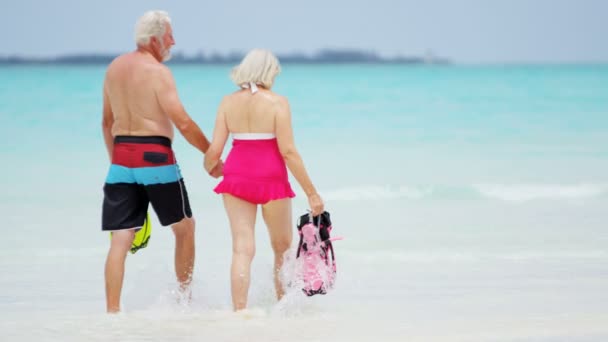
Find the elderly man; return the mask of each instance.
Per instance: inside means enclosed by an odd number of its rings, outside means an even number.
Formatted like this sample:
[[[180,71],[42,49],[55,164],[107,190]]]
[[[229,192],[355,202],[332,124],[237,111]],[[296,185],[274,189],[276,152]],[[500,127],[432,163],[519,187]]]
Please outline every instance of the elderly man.
[[[117,57],[108,67],[103,85],[103,133],[111,164],[105,183],[102,219],[102,230],[112,232],[111,244],[105,266],[105,281],[107,312],[120,312],[120,298],[124,275],[125,260],[137,229],[143,225],[150,201],[163,227],[171,224],[175,237],[175,271],[182,290],[187,290],[191,280],[195,255],[194,234],[195,224],[191,211],[184,182],[171,147],[174,125],[190,144],[205,154],[210,143],[199,127],[185,111],[179,99],[170,69],[161,63],[170,59],[170,49],[175,43],[172,33],[171,21],[167,13],[162,11],[148,11],[137,21],[135,36],[137,47],[135,51]],[[222,175],[222,164],[209,173],[216,178]]]

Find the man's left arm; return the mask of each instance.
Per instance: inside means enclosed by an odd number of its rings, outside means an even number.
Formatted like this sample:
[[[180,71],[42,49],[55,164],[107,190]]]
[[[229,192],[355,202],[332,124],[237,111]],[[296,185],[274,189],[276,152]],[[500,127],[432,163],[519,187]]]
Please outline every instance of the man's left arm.
[[[113,142],[113,138],[111,132],[114,121],[114,117],[111,108],[105,83],[104,81],[103,94],[103,108],[102,129],[105,143],[110,161],[112,160]]]

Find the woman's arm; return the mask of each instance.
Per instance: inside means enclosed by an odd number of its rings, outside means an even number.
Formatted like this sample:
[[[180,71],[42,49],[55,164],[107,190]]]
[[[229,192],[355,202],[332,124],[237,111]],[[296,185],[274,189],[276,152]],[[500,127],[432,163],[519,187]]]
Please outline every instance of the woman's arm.
[[[226,124],[224,109],[225,98],[220,104],[217,112],[215,126],[213,133],[213,136],[211,144],[205,155],[204,162],[204,166],[207,172],[211,174],[218,165],[221,166],[221,161],[220,159],[228,137],[228,128]]]
[[[277,140],[280,152],[284,159],[288,168],[302,188],[307,196],[313,216],[316,216],[322,213],[324,209],[324,205],[305,168],[304,163],[295,145],[291,120],[291,113],[289,104],[286,98],[281,97],[276,107],[275,125]]]

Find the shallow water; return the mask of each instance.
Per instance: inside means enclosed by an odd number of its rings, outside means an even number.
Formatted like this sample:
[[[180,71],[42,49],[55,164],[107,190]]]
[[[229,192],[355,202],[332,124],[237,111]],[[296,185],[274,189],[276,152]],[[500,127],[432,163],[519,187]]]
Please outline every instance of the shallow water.
[[[0,67],[0,152],[3,161],[0,209],[5,227],[0,234],[0,329],[5,340],[90,340],[153,341],[205,339],[217,340],[372,341],[600,341],[608,339],[608,238],[605,215],[608,198],[608,66],[411,67],[407,66],[286,66],[275,89],[290,98],[298,147],[334,221],[334,234],[346,237],[335,243],[338,262],[337,285],[327,296],[304,297],[296,287],[278,304],[272,286],[272,256],[264,225],[256,225],[257,253],[254,261],[248,313],[232,314],[229,287],[230,236],[221,201],[211,190],[217,182],[204,175],[201,156],[179,136],[174,144],[197,222],[197,252],[192,301],[188,306],[176,300],[173,270],[173,236],[154,219],[150,247],[128,257],[123,296],[123,315],[104,315],[103,267],[110,237],[100,231],[102,185],[108,165],[100,127],[102,67]],[[210,136],[216,108],[222,95],[234,89],[227,78],[229,67],[172,66],[184,106]],[[291,182],[298,195],[294,201],[294,218],[307,208],[297,183]]]

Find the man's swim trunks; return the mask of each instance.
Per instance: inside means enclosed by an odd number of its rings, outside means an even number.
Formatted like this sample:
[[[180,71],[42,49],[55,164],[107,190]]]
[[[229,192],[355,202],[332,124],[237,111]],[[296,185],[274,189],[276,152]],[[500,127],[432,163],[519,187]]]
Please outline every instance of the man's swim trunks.
[[[166,137],[156,136],[117,136],[114,140],[114,145],[111,164],[104,187],[104,197],[102,213],[102,230],[112,231],[142,227],[148,208],[150,202],[161,224],[165,226],[180,222],[183,218],[192,216],[191,210],[184,182],[171,147],[171,140]]]
[[[285,163],[280,153],[275,135],[268,133],[238,133],[233,135],[233,145],[224,165],[224,175],[223,179],[214,190],[218,194],[226,193],[255,204],[264,204],[273,200],[296,197],[289,182]]]

